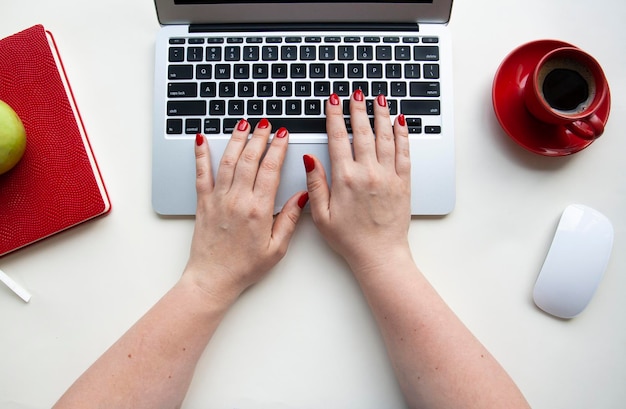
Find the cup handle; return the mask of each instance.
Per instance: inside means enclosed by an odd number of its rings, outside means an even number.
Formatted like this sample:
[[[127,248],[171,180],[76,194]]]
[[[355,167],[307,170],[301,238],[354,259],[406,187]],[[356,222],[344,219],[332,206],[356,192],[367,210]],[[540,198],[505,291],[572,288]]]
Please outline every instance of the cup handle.
[[[595,139],[602,135],[604,131],[604,124],[596,114],[589,116],[589,117],[566,124],[565,127],[574,134],[582,139],[591,140]]]

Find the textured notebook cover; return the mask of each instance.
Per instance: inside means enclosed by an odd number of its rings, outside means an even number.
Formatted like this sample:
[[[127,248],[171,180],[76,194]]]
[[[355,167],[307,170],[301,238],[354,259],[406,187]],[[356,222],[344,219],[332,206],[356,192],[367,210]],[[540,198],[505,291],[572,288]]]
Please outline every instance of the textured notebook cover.
[[[110,211],[110,202],[88,140],[52,36],[41,25],[37,25],[0,41],[0,98],[14,109],[24,124],[27,135],[27,146],[23,158],[12,170],[0,176],[0,256]]]

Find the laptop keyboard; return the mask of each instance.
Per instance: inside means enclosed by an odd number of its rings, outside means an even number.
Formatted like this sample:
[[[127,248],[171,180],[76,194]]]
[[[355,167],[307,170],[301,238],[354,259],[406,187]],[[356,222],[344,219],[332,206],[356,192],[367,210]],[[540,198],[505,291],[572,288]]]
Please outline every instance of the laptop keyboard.
[[[343,108],[349,133],[349,95],[360,87],[366,98],[368,112],[373,123],[373,103],[378,94],[386,95],[391,115],[404,114],[411,134],[441,134],[441,118],[439,56],[438,37],[414,36],[401,36],[342,35],[334,36],[225,36],[193,36],[185,38],[170,38],[168,52],[166,133],[170,136],[195,134],[201,132],[208,136],[231,133],[238,120],[245,117],[253,126],[262,117],[268,118],[275,130],[284,125],[292,134],[311,133],[325,133],[325,101],[332,92],[338,94],[344,101]]]

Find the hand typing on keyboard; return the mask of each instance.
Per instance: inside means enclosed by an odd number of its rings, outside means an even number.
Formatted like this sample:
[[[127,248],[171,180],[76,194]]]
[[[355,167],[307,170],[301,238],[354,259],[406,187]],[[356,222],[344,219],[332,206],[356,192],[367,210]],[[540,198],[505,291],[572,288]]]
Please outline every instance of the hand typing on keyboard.
[[[353,139],[350,143],[339,96],[332,93],[325,103],[332,186],[328,185],[324,168],[318,158],[304,155],[308,192],[295,193],[276,217],[273,212],[281,167],[287,151],[289,131],[281,126],[267,148],[272,126],[268,119],[260,119],[253,131],[249,122],[243,118],[237,122],[216,174],[212,175],[208,142],[198,133],[195,144],[196,164],[197,213],[189,260],[181,279],[161,300],[87,370],[56,404],[55,408],[81,408],[87,402],[94,407],[121,408],[181,407],[199,358],[228,309],[245,289],[259,280],[284,256],[304,206],[310,198],[313,220],[326,240],[347,261],[363,292],[381,332],[398,381],[409,407],[492,407],[529,408],[523,396],[499,364],[453,313],[429,283],[413,261],[407,237],[410,218],[410,169],[408,128],[406,118],[400,113],[391,126],[388,102],[381,93],[373,104],[374,132],[371,127],[363,92],[357,88],[348,102]]]

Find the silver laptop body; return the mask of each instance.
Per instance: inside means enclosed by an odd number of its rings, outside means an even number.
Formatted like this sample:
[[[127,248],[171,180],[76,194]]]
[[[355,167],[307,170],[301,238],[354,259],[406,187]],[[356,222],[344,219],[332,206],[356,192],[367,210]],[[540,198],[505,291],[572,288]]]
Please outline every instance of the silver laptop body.
[[[276,212],[297,191],[306,189],[306,177],[302,160],[303,154],[315,154],[330,171],[324,122],[324,103],[330,93],[337,92],[345,102],[355,88],[362,88],[370,104],[380,92],[386,94],[393,118],[404,112],[410,129],[412,180],[411,210],[413,215],[445,215],[453,210],[455,203],[455,183],[451,43],[447,27],[453,0],[320,2],[310,1],[248,1],[155,0],[157,14],[162,27],[156,40],[154,98],[152,203],[155,211],[163,215],[194,215],[196,210],[194,143],[196,132],[205,134],[209,142],[214,173],[236,120],[246,117],[253,126],[262,117],[268,118],[276,131],[281,125],[290,130],[290,142],[276,199]]]

